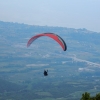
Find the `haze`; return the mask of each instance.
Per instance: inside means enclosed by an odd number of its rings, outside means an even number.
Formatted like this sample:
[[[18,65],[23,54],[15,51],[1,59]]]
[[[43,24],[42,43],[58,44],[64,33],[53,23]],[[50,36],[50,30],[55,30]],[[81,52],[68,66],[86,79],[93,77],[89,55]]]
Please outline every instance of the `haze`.
[[[85,28],[92,31],[100,32],[100,0],[0,0],[0,19],[1,21],[14,22],[23,23],[33,25],[37,25],[46,26],[44,25],[51,26],[58,26],[72,28],[77,28],[75,29],[81,28]]]

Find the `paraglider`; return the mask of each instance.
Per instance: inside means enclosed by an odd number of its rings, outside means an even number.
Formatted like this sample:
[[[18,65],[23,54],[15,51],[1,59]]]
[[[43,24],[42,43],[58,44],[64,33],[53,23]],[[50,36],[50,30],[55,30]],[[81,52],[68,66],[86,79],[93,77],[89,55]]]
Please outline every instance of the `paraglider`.
[[[52,33],[40,33],[42,34],[38,34],[30,38],[27,43],[27,47],[29,47],[36,39],[40,37],[45,36],[49,37],[53,39],[62,47],[63,51],[66,51],[67,50],[67,46],[65,42],[61,37],[56,34]],[[44,76],[48,76],[48,71],[49,70],[45,71],[47,70],[44,70]]]
[[[45,69],[44,72],[44,76],[48,76],[48,69],[47,72]]]
[[[32,44],[32,42],[38,38],[43,36],[47,36],[53,39],[58,43],[59,43],[59,44],[65,52],[67,49],[66,43],[65,42],[61,37],[56,34],[52,33],[42,33],[37,35],[36,35],[30,38],[27,44],[27,48],[28,47]]]

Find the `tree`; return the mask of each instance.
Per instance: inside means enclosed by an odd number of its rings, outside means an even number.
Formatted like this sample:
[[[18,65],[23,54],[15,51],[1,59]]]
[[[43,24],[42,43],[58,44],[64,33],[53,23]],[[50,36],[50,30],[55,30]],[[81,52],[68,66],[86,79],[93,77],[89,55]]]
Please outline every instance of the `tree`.
[[[95,96],[96,100],[100,100],[100,93],[96,94],[96,98]]]
[[[90,94],[87,92],[86,92],[82,94],[82,98],[79,100],[92,100],[90,98]]]
[[[90,93],[86,92],[82,94],[82,98],[79,100],[100,100],[100,93],[96,94],[97,95],[92,97],[91,98]]]

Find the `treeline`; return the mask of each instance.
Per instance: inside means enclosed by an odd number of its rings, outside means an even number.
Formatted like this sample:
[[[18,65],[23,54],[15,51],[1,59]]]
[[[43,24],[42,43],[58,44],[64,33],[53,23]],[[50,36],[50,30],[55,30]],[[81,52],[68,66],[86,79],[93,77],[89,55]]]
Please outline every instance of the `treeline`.
[[[82,94],[82,96],[80,100],[100,100],[100,93],[96,94],[95,96],[91,96],[90,93],[86,92]]]

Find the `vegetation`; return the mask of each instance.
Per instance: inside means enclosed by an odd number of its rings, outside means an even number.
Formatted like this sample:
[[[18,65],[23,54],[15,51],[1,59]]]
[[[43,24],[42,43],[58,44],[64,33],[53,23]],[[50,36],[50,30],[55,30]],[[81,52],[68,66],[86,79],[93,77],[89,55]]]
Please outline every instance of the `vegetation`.
[[[86,92],[82,94],[82,98],[79,100],[100,100],[100,93],[96,94],[96,96],[90,96],[90,93]]]

